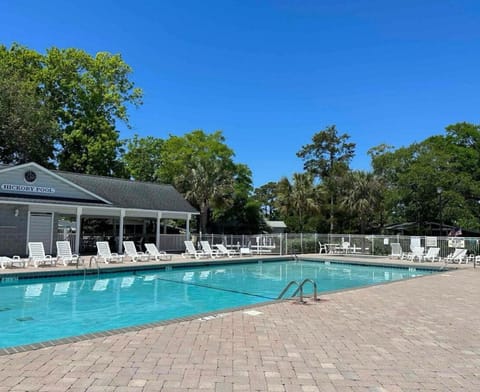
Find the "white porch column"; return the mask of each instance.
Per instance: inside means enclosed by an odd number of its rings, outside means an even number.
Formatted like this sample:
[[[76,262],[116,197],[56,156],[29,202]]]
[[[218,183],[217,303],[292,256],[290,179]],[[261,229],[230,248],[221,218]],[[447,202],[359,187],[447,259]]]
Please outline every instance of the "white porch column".
[[[190,240],[190,224],[191,214],[189,213],[188,215],[187,213],[186,230],[186,240]]]
[[[81,216],[83,211],[82,207],[77,207],[76,210],[76,225],[75,242],[75,246],[74,253],[79,254],[80,245],[81,231]]]
[[[124,225],[125,209],[121,209],[120,214],[119,230],[118,241],[118,248],[117,250],[120,255],[122,253],[123,239]]]
[[[162,217],[162,213],[161,212],[157,212],[156,232],[156,245],[158,250],[160,247],[160,232],[161,234],[160,226],[160,222]]]

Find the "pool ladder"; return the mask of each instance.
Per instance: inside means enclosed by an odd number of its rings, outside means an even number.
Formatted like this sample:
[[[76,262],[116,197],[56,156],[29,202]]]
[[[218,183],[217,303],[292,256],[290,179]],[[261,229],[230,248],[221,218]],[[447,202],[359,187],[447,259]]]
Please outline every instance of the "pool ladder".
[[[99,277],[100,273],[100,269],[97,258],[96,256],[91,256],[89,262],[89,267],[90,269],[92,265],[92,261],[94,261],[97,268],[97,278]],[[86,275],[86,264],[85,266],[84,272]]]
[[[318,301],[317,290],[317,285],[315,281],[311,279],[307,278],[308,279],[305,279],[300,283],[296,281],[290,281],[282,291],[277,298],[277,300],[278,300],[282,299],[283,295],[294,285],[298,286],[297,287],[297,288],[291,296],[292,297],[296,296],[299,292],[299,302],[303,303],[304,302],[303,297],[303,288],[306,283],[310,283],[312,284],[314,289],[314,293],[313,297],[314,301]]]

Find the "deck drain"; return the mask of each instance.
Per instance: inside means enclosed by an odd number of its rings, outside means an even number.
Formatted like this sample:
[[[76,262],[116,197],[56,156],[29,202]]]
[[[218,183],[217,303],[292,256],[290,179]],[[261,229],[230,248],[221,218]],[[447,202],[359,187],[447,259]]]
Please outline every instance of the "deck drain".
[[[197,320],[201,321],[207,321],[219,318],[224,317],[228,314],[224,313],[220,313],[218,314],[211,315],[203,317],[202,317]]]
[[[28,321],[32,321],[33,319],[33,317],[20,317],[22,318],[17,318],[16,320],[21,322]]]
[[[252,316],[257,316],[263,314],[263,312],[258,311],[254,310],[250,310],[248,311],[244,311],[244,315],[245,314]]]

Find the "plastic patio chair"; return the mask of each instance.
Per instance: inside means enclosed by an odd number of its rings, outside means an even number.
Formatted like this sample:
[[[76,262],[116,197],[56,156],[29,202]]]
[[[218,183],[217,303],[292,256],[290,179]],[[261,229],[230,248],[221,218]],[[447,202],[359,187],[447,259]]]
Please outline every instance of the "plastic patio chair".
[[[186,248],[186,252],[182,253],[182,257],[188,257],[186,256],[193,257],[197,259],[198,259],[202,257],[209,257],[209,255],[202,250],[197,250],[191,240],[185,240],[184,243]]]
[[[403,255],[403,252],[400,243],[391,243],[391,253],[390,257],[392,258],[396,258],[401,259]]]
[[[96,242],[97,252],[97,258],[108,264],[111,262],[123,262],[123,256],[116,253],[112,253],[109,246],[109,243],[105,241],[99,241],[101,242]]]
[[[213,258],[220,256],[221,256],[220,252],[217,251],[212,249],[208,241],[200,241],[200,242],[203,252]]]
[[[135,243],[132,241],[124,241],[123,244],[124,250],[126,255],[130,257],[133,262],[142,261],[147,261],[150,259],[149,255],[144,253],[145,252],[138,252],[136,248]]]
[[[153,257],[156,261],[167,261],[172,260],[172,255],[167,254],[165,251],[159,251],[155,244],[153,243],[145,243],[146,250],[149,257]]]
[[[78,266],[80,259],[79,255],[75,254],[72,254],[71,246],[69,241],[56,241],[57,255],[57,260],[62,262],[64,266],[66,266],[70,264],[75,264]]]
[[[54,258],[50,255],[46,255],[44,249],[43,242],[28,242],[29,256],[29,260],[33,263],[34,267],[38,267],[40,263],[45,265],[49,263],[52,267],[56,265],[56,258]]]

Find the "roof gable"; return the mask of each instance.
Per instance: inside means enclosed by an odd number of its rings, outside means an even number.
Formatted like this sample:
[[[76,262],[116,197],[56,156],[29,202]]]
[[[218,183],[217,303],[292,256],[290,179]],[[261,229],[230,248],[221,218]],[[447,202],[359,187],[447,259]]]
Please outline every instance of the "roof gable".
[[[33,162],[13,166],[4,166],[0,167],[0,196],[7,198],[32,198],[48,200],[54,200],[71,201],[92,203],[110,204],[110,201],[90,191],[47,169]]]

